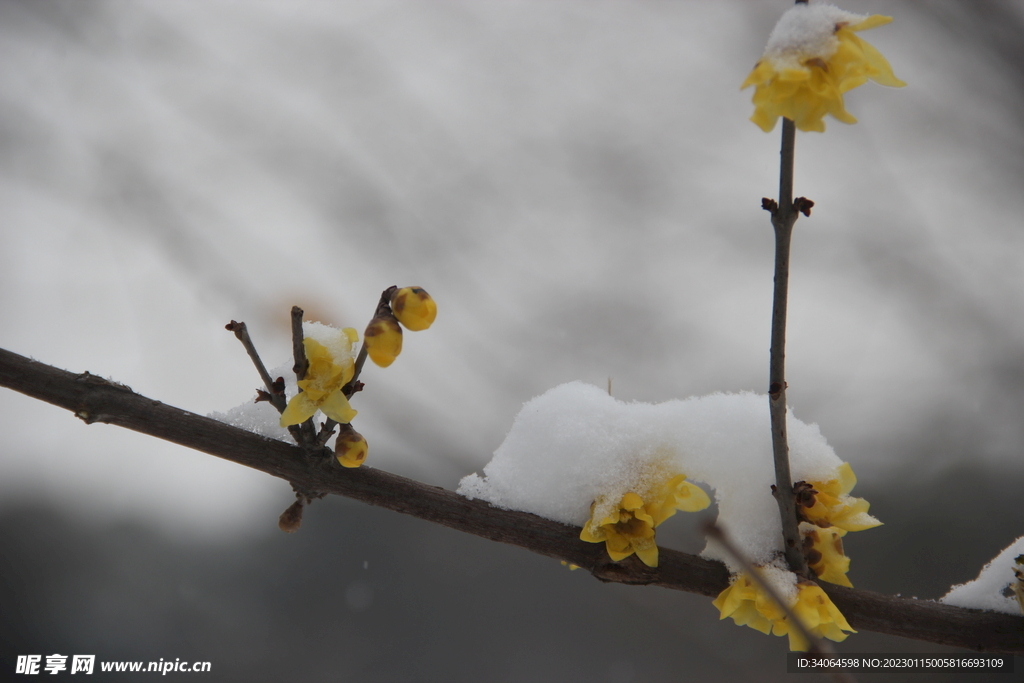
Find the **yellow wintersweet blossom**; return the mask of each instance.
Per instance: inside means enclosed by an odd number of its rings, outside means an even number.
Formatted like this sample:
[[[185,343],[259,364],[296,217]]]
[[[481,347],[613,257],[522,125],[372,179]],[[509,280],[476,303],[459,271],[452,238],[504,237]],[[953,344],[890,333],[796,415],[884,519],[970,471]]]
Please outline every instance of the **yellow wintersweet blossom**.
[[[280,419],[280,426],[285,427],[303,422],[311,417],[319,410],[328,417],[342,424],[349,423],[357,413],[351,406],[341,389],[354,375],[354,360],[351,353],[351,346],[359,337],[353,328],[346,328],[342,332],[342,346],[349,351],[338,358],[323,344],[309,337],[302,340],[308,365],[304,379],[297,382],[300,391],[289,402]]]
[[[798,594],[796,603],[791,608],[806,630],[812,634],[837,642],[844,641],[849,633],[856,632],[848,623],[844,616],[834,604],[820,586],[808,581],[800,581],[798,585]],[[790,649],[796,651],[806,651],[810,644],[786,619],[780,630],[776,625],[776,635],[788,634]]]
[[[812,489],[808,493],[813,495],[813,504],[807,505],[798,502],[798,514],[801,519],[821,527],[838,527],[841,536],[850,531],[858,531],[881,526],[881,522],[868,513],[870,505],[866,500],[848,495],[856,483],[857,479],[849,463],[844,463],[836,470],[836,478],[823,482],[808,482]]]
[[[647,566],[656,567],[659,561],[654,528],[675,514],[676,510],[693,511],[705,509],[711,501],[703,490],[687,481],[685,475],[678,475],[650,489],[643,497],[633,492],[626,493],[613,511],[599,520],[593,516],[597,500],[592,507],[592,516],[584,526],[580,536],[581,540],[595,543],[604,542],[610,558],[614,561],[619,561],[635,553]]]
[[[583,528],[580,539],[592,543],[605,542],[607,552],[613,561],[619,561],[635,553],[647,566],[657,567],[658,553],[655,538],[655,521],[645,508],[643,499],[636,493],[628,492],[623,497],[617,509],[599,521],[592,516]]]
[[[836,527],[821,528],[805,522],[800,524],[800,532],[803,539],[804,551],[808,566],[819,579],[835,584],[853,587],[846,574],[849,570],[850,558],[845,555],[842,540],[843,531]]]
[[[735,575],[728,587],[713,601],[713,605],[720,610],[720,619],[731,617],[737,625],[746,625],[767,635],[771,633],[775,623],[780,623],[786,618],[785,611],[746,574]]]
[[[739,625],[747,625],[765,634],[788,635],[790,649],[794,651],[807,651],[809,644],[797,628],[793,627],[783,609],[747,575],[739,575],[734,577],[730,585],[712,602],[720,612],[720,620],[730,617]],[[855,632],[849,625],[845,618],[819,586],[809,581],[801,581],[797,584],[796,598],[789,608],[800,620],[805,629],[812,634],[839,642],[847,637],[847,632]]]
[[[846,12],[828,4],[815,5],[797,4],[783,15],[770,36],[764,55],[744,82],[740,89],[756,86],[752,101],[756,108],[751,120],[766,132],[771,132],[780,116],[793,120],[798,130],[821,132],[825,131],[824,116],[828,114],[850,125],[858,120],[845,109],[843,94],[871,80],[885,86],[900,87],[907,85],[895,76],[889,63],[879,51],[854,33],[890,23],[893,18],[879,15],[865,16]]]

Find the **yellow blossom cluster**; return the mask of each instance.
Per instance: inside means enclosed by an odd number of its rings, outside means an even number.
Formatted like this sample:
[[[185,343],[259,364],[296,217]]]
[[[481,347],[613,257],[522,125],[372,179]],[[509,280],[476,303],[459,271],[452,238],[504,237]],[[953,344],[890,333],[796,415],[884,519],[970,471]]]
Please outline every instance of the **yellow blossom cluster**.
[[[848,531],[858,531],[880,526],[881,522],[868,513],[870,504],[865,500],[848,495],[856,483],[856,477],[849,463],[844,463],[837,469],[835,478],[822,482],[805,483],[797,500],[797,510],[804,547],[804,552],[809,566],[818,578],[831,583],[853,587],[846,575],[851,561],[844,553],[842,538]]]
[[[821,132],[825,131],[824,116],[828,114],[845,123],[852,124],[858,120],[845,109],[843,94],[871,80],[885,86],[898,87],[907,85],[895,76],[889,63],[879,51],[854,33],[891,23],[892,17],[876,15],[861,18],[837,10],[842,18],[825,26],[831,35],[815,41],[801,40],[767,51],[744,82],[740,89],[755,86],[753,100],[756,109],[751,120],[766,132],[771,132],[780,116],[793,120],[798,130]],[[814,7],[798,6],[790,10],[794,17],[816,11]]]
[[[719,610],[721,620],[730,617],[739,625],[745,625],[767,634],[779,636],[788,635],[790,649],[796,651],[806,651],[810,644],[791,623],[784,610],[754,581],[747,575],[742,574],[735,577],[729,587],[723,591],[713,603]],[[854,632],[842,614],[819,586],[809,581],[799,581],[796,587],[796,595],[789,607],[807,631],[814,635],[839,642],[847,638],[847,632]]]
[[[844,463],[836,469],[834,478],[819,482],[796,482],[797,511],[800,522],[799,528],[803,542],[803,551],[809,567],[820,580],[848,587],[853,587],[847,576],[851,560],[844,553],[842,538],[848,531],[858,531],[878,526],[882,523],[868,513],[869,502],[849,495],[857,480],[849,463]],[[720,618],[731,617],[738,625],[747,625],[766,634],[789,635],[791,650],[806,650],[807,644],[797,630],[791,627],[784,611],[748,576],[738,574],[713,603],[720,611]],[[797,583],[797,595],[790,608],[810,633],[841,642],[852,630],[841,613],[819,586],[808,580]]]
[[[652,487],[642,495],[632,492],[626,493],[611,512],[599,519],[593,514],[601,501],[596,501],[592,507],[592,516],[584,526],[580,536],[581,540],[595,543],[604,542],[610,558],[614,561],[619,561],[635,553],[647,566],[658,567],[658,551],[655,539],[655,528],[679,510],[691,512],[705,509],[710,503],[710,499],[702,489],[687,481],[685,475],[679,474]]]
[[[384,304],[371,321],[365,331],[365,342],[370,359],[378,366],[385,367],[390,366],[401,352],[403,339],[402,326],[411,331],[419,331],[429,328],[436,318],[437,310],[436,303],[425,290],[419,287],[404,287],[393,291],[390,298],[390,306]]]
[[[299,391],[288,403],[280,418],[280,426],[287,427],[305,422],[319,411],[338,424],[339,432],[335,442],[335,454],[340,465],[347,468],[357,468],[365,461],[368,451],[367,441],[349,424],[358,413],[350,406],[349,397],[354,390],[350,387],[346,396],[346,388],[356,376],[356,361],[351,349],[358,340],[358,334],[354,328],[344,328],[335,342],[329,342],[330,347],[310,337],[303,338],[303,346],[308,366],[303,378],[297,381]],[[390,288],[384,292],[377,313],[367,328],[364,337],[365,353],[381,368],[390,365],[402,350],[402,332],[399,323],[408,329],[416,331],[429,328],[436,318],[437,305],[426,291],[418,287]]]

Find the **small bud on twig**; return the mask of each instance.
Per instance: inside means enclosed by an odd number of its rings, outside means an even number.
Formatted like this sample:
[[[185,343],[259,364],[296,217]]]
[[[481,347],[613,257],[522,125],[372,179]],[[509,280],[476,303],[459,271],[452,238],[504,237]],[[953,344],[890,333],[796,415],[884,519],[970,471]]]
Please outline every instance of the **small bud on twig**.
[[[304,504],[301,498],[287,508],[281,515],[279,519],[279,528],[286,533],[293,533],[299,530],[302,520]]]

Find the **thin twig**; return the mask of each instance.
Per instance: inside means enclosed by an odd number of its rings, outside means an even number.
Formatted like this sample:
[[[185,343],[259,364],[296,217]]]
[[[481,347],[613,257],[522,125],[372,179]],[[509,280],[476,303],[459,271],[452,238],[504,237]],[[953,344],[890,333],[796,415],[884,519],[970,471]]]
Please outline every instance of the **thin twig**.
[[[786,418],[785,344],[790,254],[792,231],[803,202],[795,206],[792,195],[795,146],[795,126],[792,120],[783,118],[781,151],[779,197],[778,204],[766,198],[761,205],[770,211],[775,234],[775,271],[770,356],[769,401],[776,482],[773,491],[780,510],[785,556],[790,569],[801,576],[807,576],[807,567],[801,548],[789,458]]]
[[[303,317],[304,311],[298,306],[293,306],[291,310],[291,319],[292,341],[294,362],[293,369],[298,382],[304,379],[309,366],[308,360],[305,354],[303,326]],[[310,448],[317,448],[318,442],[313,416],[298,425],[300,435],[299,443]],[[303,392],[300,386],[296,391]]]
[[[255,347],[248,333],[246,323],[233,321],[225,326],[228,331],[232,331],[242,344],[257,370],[265,386],[270,397],[270,403],[282,414],[286,406],[286,400],[283,394],[277,390],[274,380],[270,376]]]
[[[495,508],[483,501],[470,500],[456,493],[364,466],[357,469],[343,469],[325,448],[323,458],[306,459],[300,447],[271,439],[141,396],[124,386],[88,373],[76,374],[0,349],[0,385],[68,410],[87,423],[103,422],[126,428],[248,466],[286,480],[307,497],[333,493],[414,516],[484,538],[513,545],[583,567],[603,581],[658,586],[714,597],[728,586],[728,572],[722,564],[665,548],[659,549],[659,566],[652,570],[632,556],[620,562],[611,562],[603,545],[579,541],[580,530],[527,513]],[[1024,655],[1024,617],[955,607],[928,601],[889,596],[833,585],[821,586],[854,628],[987,652]]]
[[[351,398],[352,395],[362,389],[362,384],[358,381],[368,355],[368,351],[364,333],[364,338],[357,355],[354,365],[354,373],[352,379],[341,389],[347,398]],[[384,290],[382,293],[375,311],[374,317],[384,314],[391,314],[391,310],[390,303],[392,294],[397,290],[397,286],[393,285]]]
[[[331,418],[327,417],[322,425],[316,437],[316,446],[323,447],[334,433],[339,423]]]
[[[298,306],[293,306],[291,310],[291,321],[292,341],[294,361],[293,370],[297,380],[304,380],[308,368],[308,360],[305,355],[303,325],[303,319],[304,311]]]
[[[287,401],[283,391],[283,383],[271,378],[248,333],[246,323],[232,320],[225,328],[233,332],[243,345],[257,370],[267,389],[267,394],[269,401],[279,413],[283,413],[287,405]],[[297,442],[301,444],[301,434],[299,428],[295,425],[290,425],[287,430]]]

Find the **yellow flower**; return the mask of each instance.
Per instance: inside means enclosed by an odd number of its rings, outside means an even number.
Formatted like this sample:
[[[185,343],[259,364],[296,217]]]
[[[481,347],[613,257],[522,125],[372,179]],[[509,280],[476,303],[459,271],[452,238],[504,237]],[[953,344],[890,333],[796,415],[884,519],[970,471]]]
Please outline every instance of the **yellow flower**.
[[[805,499],[798,502],[798,516],[803,520],[821,527],[838,527],[840,536],[849,531],[858,531],[880,526],[882,523],[868,513],[870,505],[866,500],[848,495],[856,483],[856,477],[848,463],[844,463],[837,469],[837,478],[822,482],[808,482],[811,488],[807,493],[813,496],[813,504],[807,505]]]
[[[428,329],[436,318],[437,310],[436,303],[425,290],[419,287],[405,287],[397,290],[392,296],[391,304],[395,316],[401,324],[411,331],[418,331]]]
[[[392,364],[402,350],[402,330],[394,316],[389,314],[387,315],[379,315],[372,319],[365,331],[364,337],[368,355],[375,364],[381,367],[387,367]]]
[[[809,567],[819,579],[835,584],[853,587],[846,574],[849,570],[850,558],[845,556],[842,540],[843,531],[836,527],[820,528],[806,522],[800,524],[800,531],[803,538],[804,552]]]
[[[673,515],[676,510],[693,511],[704,509],[711,501],[703,490],[686,481],[684,475],[678,475],[646,492],[647,503],[639,494],[630,491],[623,496],[617,508],[599,521],[593,516],[598,500],[592,507],[592,516],[584,526],[580,536],[581,540],[594,543],[605,542],[606,550],[613,561],[619,561],[635,553],[647,566],[656,567],[658,562],[658,551],[655,539],[655,527]]]
[[[766,634],[772,633],[777,636],[788,635],[790,649],[796,651],[806,651],[809,645],[797,628],[793,627],[783,609],[747,575],[735,576],[729,586],[713,601],[713,605],[720,610],[720,620],[730,617],[739,625],[747,625]],[[790,608],[808,632],[838,642],[846,639],[848,632],[855,632],[849,625],[845,618],[820,587],[810,581],[800,581],[797,585],[796,597]]]
[[[796,604],[790,608],[808,632],[814,635],[838,642],[845,640],[849,632],[855,632],[821,587],[809,581],[801,581],[798,585],[798,594]],[[783,630],[789,635],[790,650],[806,651],[810,644],[786,620]],[[776,634],[781,636],[780,629],[776,625]]]
[[[320,410],[328,417],[342,424],[350,422],[356,414],[341,389],[354,376],[354,363],[351,353],[351,345],[357,338],[357,333],[351,328],[347,328],[342,332],[341,348],[344,352],[339,359],[320,342],[308,337],[303,340],[304,349],[309,364],[304,379],[297,382],[300,391],[289,402],[280,419],[280,426],[285,427],[303,422]]]
[[[693,512],[705,509],[710,505],[710,500],[707,494],[699,487],[687,481],[685,475],[680,474],[670,479],[661,485],[654,488],[647,496],[648,502],[646,508],[657,526],[680,510],[686,512]]]
[[[879,15],[866,16],[849,13],[830,5],[797,4],[783,15],[770,36],[764,55],[744,82],[740,89],[756,86],[752,101],[756,108],[751,120],[766,132],[771,132],[780,116],[791,119],[800,131],[825,131],[824,116],[828,114],[845,123],[851,124],[857,121],[845,108],[842,94],[871,80],[885,86],[900,87],[907,85],[895,76],[887,59],[877,50],[854,33],[890,23],[893,18]]]
[[[733,577],[729,586],[713,601],[713,605],[720,610],[720,619],[731,617],[737,625],[747,625],[767,635],[771,633],[775,623],[780,623],[786,618],[784,610],[747,575],[743,574]]]

